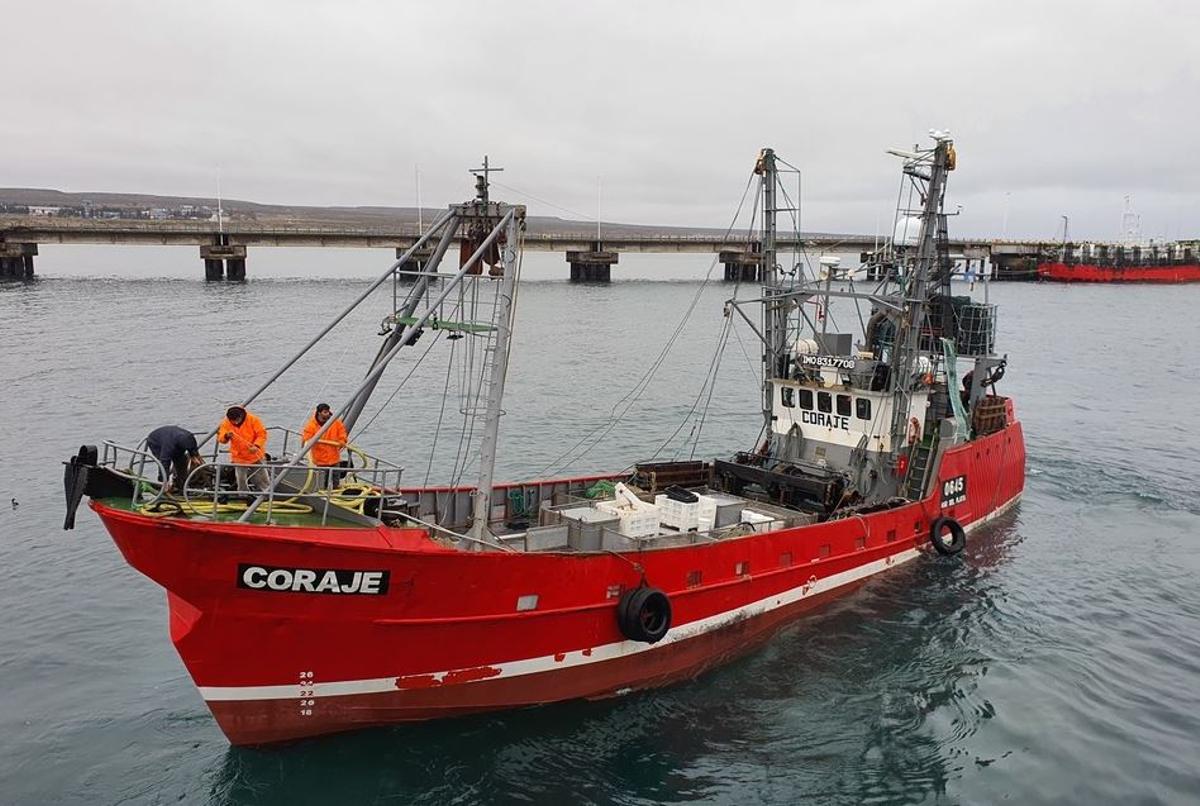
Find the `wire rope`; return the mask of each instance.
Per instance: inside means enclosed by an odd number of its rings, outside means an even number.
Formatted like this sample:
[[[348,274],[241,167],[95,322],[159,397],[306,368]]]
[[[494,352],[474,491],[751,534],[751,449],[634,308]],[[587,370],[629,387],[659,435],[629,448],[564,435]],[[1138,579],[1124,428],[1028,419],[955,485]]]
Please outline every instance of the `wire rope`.
[[[709,364],[709,368],[701,387],[689,411],[685,414],[680,423],[676,428],[650,457],[655,459],[680,432],[695,412],[708,387],[715,376],[715,369],[719,364],[719,359],[723,351],[724,344],[728,337],[728,330],[731,324],[731,318],[726,316],[718,341],[717,347]]]
[[[510,191],[523,198],[527,198],[561,211],[577,216],[585,221],[591,221],[594,217],[590,214],[580,212],[554,203],[545,199],[512,186],[502,183],[494,179],[489,179],[490,184]]]
[[[437,331],[434,336],[430,339],[429,343],[418,359],[412,366],[407,373],[368,421],[361,428],[357,428],[355,434],[356,438],[361,437],[371,426],[387,407],[428,356],[441,335],[441,331]]]
[[[563,467],[581,458],[596,446],[622,420],[648,387],[650,382],[678,339],[711,279],[713,271],[719,260],[719,253],[713,259],[705,276],[668,341],[631,390],[615,403],[607,420],[597,425],[561,454],[542,468],[537,475],[544,475],[550,470]],[[722,238],[722,243],[727,241],[740,215],[756,175],[751,172],[733,217]]]

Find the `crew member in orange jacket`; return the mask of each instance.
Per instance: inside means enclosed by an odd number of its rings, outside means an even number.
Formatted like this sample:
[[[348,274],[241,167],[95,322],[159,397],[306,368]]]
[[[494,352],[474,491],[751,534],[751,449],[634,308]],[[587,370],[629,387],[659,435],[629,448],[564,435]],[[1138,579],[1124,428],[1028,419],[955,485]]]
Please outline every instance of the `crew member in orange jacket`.
[[[228,446],[230,460],[234,463],[238,489],[244,492],[252,488],[259,491],[267,489],[267,478],[260,465],[266,457],[267,432],[261,420],[241,406],[233,406],[228,409],[225,417],[218,429],[218,441]]]
[[[313,464],[320,468],[333,468],[341,465],[341,451],[347,445],[348,435],[345,425],[340,418],[333,418],[331,407],[325,403],[319,403],[316,408],[314,414],[303,427],[301,435],[304,443],[309,442],[332,417],[333,421],[323,436],[308,452]],[[327,486],[332,486],[339,480],[340,474],[328,469],[323,483]]]

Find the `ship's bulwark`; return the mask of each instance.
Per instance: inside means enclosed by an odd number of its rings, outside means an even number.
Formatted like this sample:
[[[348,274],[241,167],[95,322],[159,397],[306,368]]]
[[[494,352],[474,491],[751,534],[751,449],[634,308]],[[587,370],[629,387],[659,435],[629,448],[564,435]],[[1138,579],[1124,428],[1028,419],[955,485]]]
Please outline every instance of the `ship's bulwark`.
[[[233,744],[262,744],[363,727],[584,698],[604,698],[687,679],[753,649],[799,615],[861,585],[874,574],[928,554],[930,520],[945,513],[970,528],[1017,502],[1023,488],[1025,453],[1020,423],[1014,422],[1002,431],[953,448],[943,457],[939,482],[965,478],[966,499],[943,507],[940,482],[927,500],[883,512],[713,543],[624,554],[465,552],[440,547],[415,529],[280,528],[153,519],[93,503],[129,563],[168,590],[172,641],[222,729]],[[618,628],[614,610],[621,591],[640,585],[644,581],[668,593],[673,607],[673,625],[665,640],[653,645],[625,640]],[[535,609],[518,610],[518,599],[537,596]]]

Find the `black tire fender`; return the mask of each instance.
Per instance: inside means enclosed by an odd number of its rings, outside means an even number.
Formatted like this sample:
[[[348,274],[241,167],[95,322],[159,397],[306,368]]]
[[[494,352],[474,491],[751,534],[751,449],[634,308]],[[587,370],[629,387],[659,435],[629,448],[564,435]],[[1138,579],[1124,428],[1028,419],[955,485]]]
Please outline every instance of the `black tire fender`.
[[[965,548],[966,542],[966,536],[963,527],[955,520],[946,516],[939,516],[931,523],[930,532],[930,539],[936,551],[942,555],[949,556],[957,554]],[[950,541],[946,540],[944,533],[947,529],[950,534]]]
[[[672,610],[669,598],[659,589],[643,585],[624,593],[617,604],[617,619],[619,629],[628,639],[653,644],[664,638],[671,626]]]

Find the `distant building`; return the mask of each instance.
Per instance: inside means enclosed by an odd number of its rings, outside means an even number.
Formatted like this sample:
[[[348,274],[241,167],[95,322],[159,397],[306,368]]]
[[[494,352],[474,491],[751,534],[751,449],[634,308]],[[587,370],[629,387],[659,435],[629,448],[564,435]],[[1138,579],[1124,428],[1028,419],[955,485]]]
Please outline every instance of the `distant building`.
[[[51,216],[58,215],[61,208],[58,206],[44,206],[30,205],[28,208],[29,215],[36,216]]]

